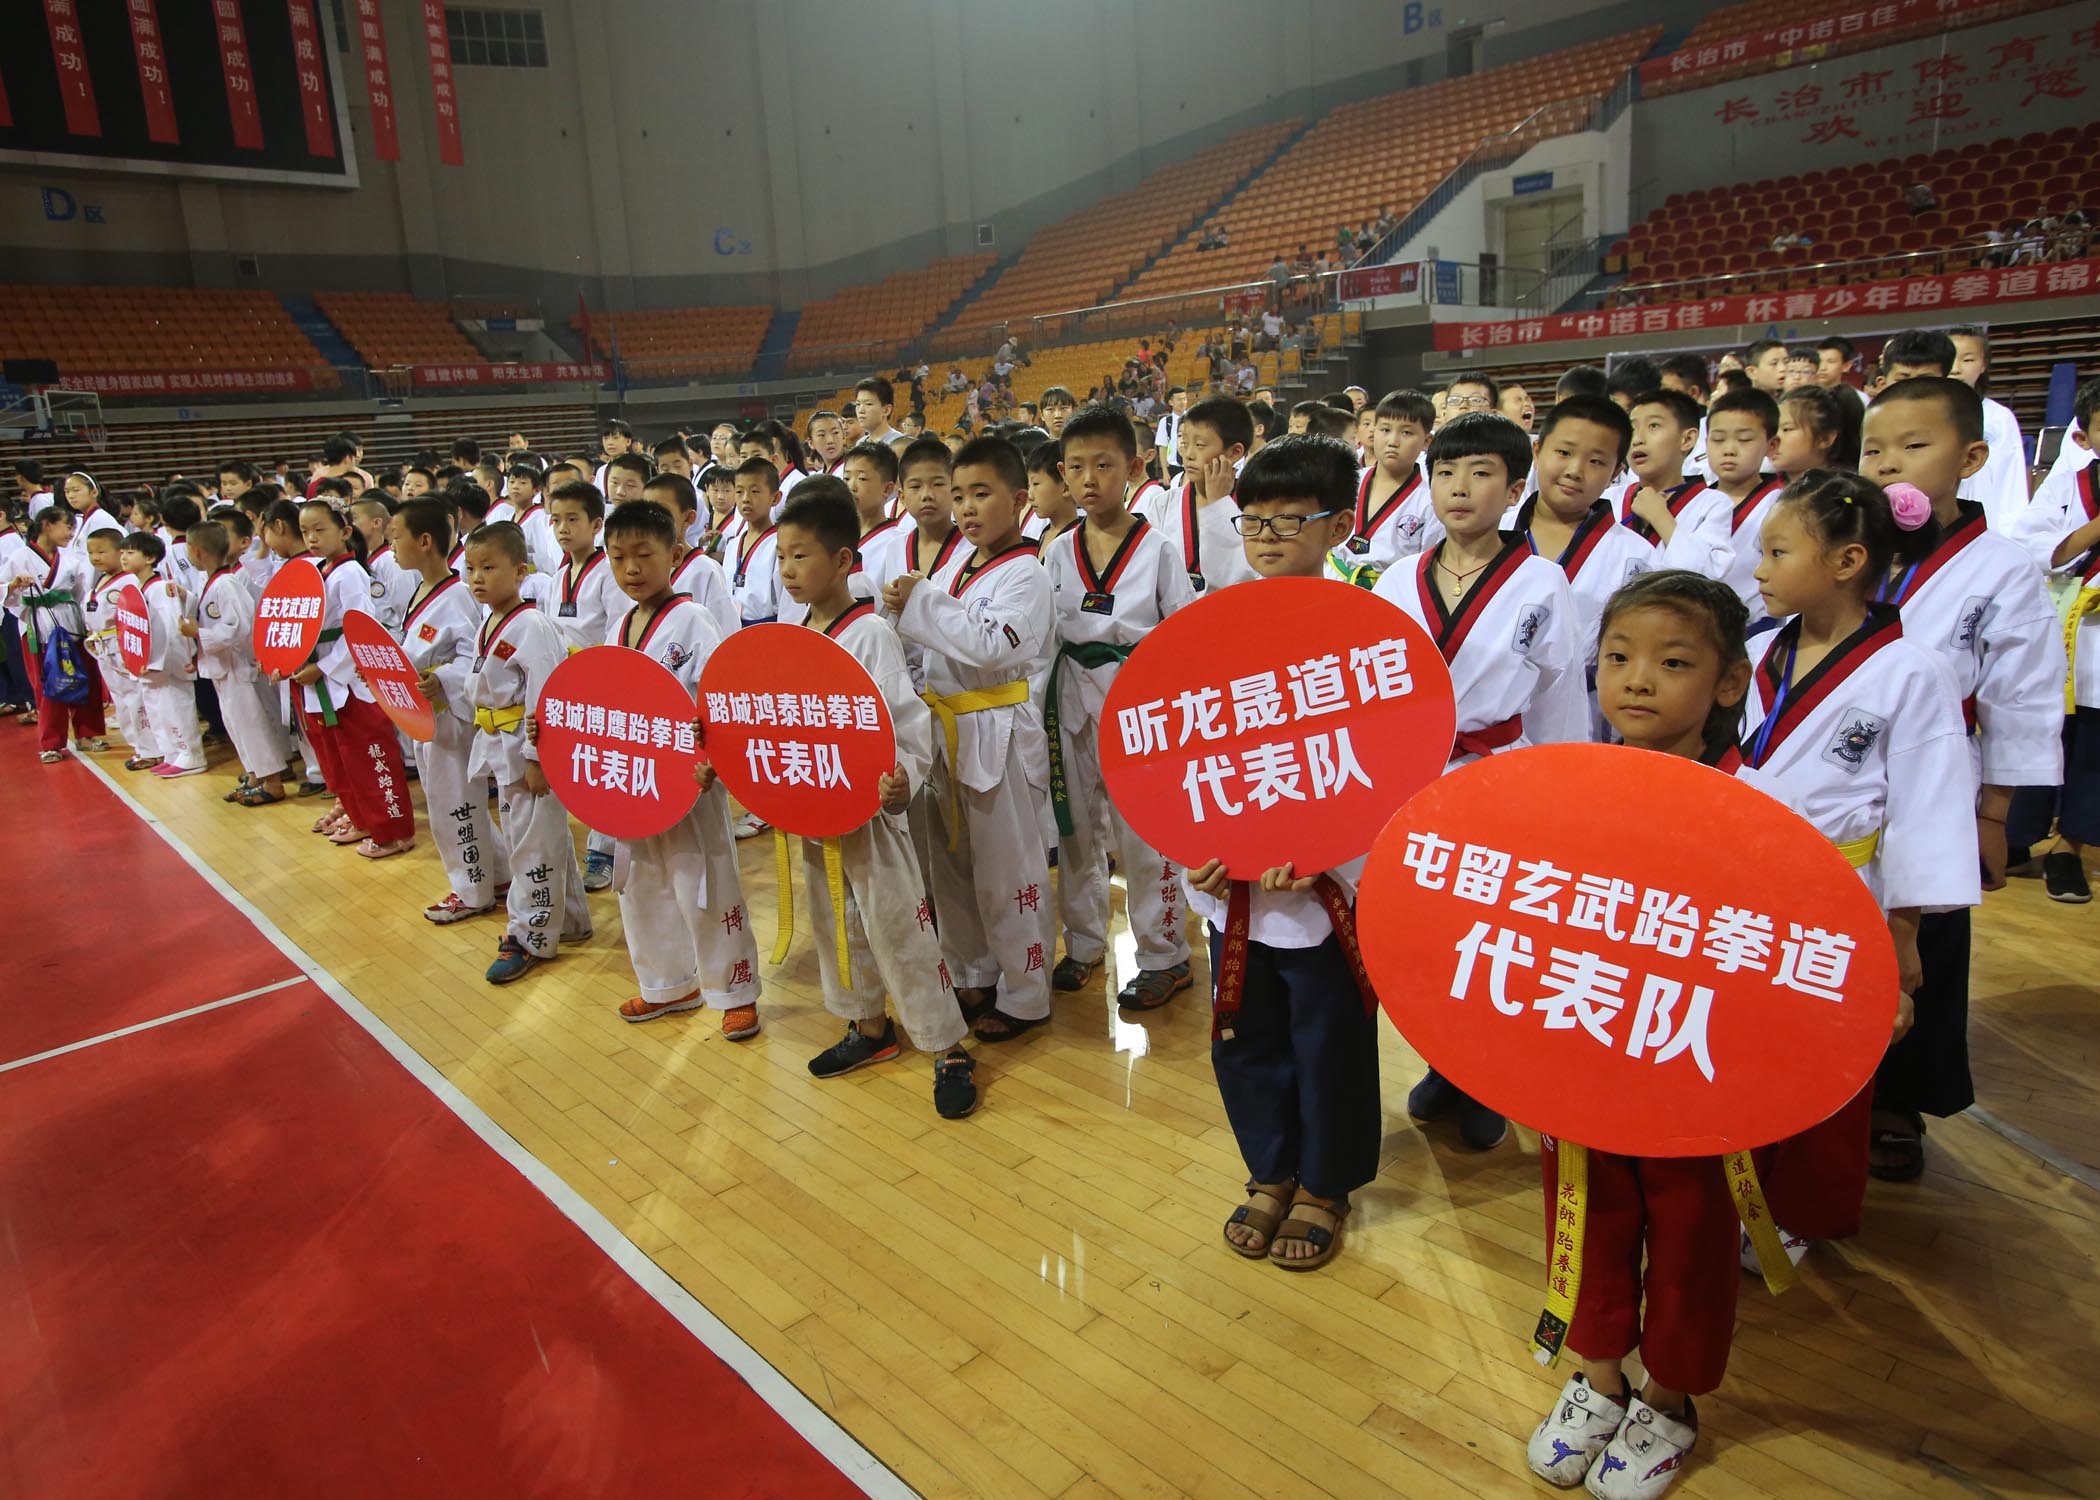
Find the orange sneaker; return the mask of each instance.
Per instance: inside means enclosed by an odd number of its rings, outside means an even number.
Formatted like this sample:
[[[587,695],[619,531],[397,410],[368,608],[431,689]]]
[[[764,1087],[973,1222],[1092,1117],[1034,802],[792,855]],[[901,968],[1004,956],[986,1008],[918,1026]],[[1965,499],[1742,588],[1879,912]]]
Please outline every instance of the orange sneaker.
[[[668,1014],[701,1008],[705,1003],[698,990],[686,996],[670,1002],[652,1003],[638,996],[625,1001],[619,1008],[618,1013],[627,1022],[643,1022]]]
[[[721,1033],[726,1040],[739,1041],[758,1034],[760,1028],[757,1005],[747,1004],[723,1012],[721,1022]]]

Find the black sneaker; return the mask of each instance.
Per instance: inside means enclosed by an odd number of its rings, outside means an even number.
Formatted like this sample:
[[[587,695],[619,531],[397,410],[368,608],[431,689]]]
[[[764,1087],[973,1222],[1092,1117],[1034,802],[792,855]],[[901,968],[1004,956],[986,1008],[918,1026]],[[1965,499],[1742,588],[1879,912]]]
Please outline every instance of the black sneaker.
[[[1466,1096],[1434,1070],[1430,1069],[1408,1094],[1407,1109],[1410,1116],[1418,1120],[1427,1122],[1441,1119],[1450,1114]]]
[[[301,798],[308,798],[329,795],[329,788],[323,783],[302,780],[299,784],[297,794]]]
[[[1458,1108],[1458,1128],[1461,1141],[1470,1149],[1480,1151],[1492,1149],[1505,1139],[1508,1127],[1505,1118],[1468,1096],[1460,1094]]]
[[[854,1023],[849,1023],[842,1039],[809,1061],[807,1065],[810,1073],[820,1079],[838,1076],[866,1065],[894,1058],[900,1050],[894,1026],[885,1017],[885,1030],[877,1036],[863,1035]]]
[[[934,1102],[937,1114],[946,1119],[961,1119],[972,1113],[979,1103],[980,1093],[974,1081],[974,1057],[958,1046],[936,1060],[934,1071]]]
[[[1075,992],[1085,987],[1091,980],[1099,964],[1082,962],[1068,956],[1059,960],[1052,973],[1051,983],[1053,990],[1060,992]]]
[[[2054,901],[2081,905],[2092,900],[2091,892],[2080,854],[2066,849],[2046,854],[2042,862],[2046,894]]]

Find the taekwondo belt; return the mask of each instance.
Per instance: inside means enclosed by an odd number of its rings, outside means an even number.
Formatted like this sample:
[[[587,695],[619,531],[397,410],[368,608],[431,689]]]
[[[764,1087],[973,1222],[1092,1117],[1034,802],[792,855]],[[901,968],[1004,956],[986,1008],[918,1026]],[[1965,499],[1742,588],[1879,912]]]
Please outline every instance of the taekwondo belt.
[[[476,707],[474,714],[474,722],[478,730],[493,734],[509,733],[518,730],[527,714],[522,704],[499,708]]]
[[[1074,834],[1059,723],[1059,698],[1062,664],[1068,658],[1084,668],[1092,669],[1126,660],[1135,647],[1106,642],[1087,642],[1063,644],[1051,666],[1046,685],[1043,715],[1048,746],[1051,802],[1059,834],[1068,838]]]
[[[940,723],[946,752],[950,779],[950,804],[948,812],[948,847],[951,852],[957,850],[961,781],[956,765],[959,742],[958,720],[961,715],[1023,704],[1029,699],[1028,684],[1024,679],[991,687],[942,695],[927,690],[921,696]]]

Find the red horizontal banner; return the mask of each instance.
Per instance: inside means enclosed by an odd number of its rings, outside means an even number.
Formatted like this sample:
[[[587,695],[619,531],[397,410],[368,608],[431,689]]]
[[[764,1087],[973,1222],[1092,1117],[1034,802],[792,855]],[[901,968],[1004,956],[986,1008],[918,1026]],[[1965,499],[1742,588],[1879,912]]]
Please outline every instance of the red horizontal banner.
[[[610,378],[610,367],[604,362],[576,362],[572,363],[531,363],[464,365],[419,365],[412,367],[412,381],[422,385],[513,385],[555,381],[601,381]]]
[[[1441,351],[1462,351],[1654,333],[1698,332],[1706,329],[1762,325],[2093,294],[2100,285],[2100,258],[1781,292],[1719,297],[1693,301],[1555,315],[1540,319],[1437,323],[1434,329],[1434,347]]]
[[[1880,3],[1809,20],[1798,21],[1758,33],[1691,48],[1639,65],[1642,85],[1678,80],[1764,58],[1780,57],[1779,66],[1815,60],[1839,42],[1850,46],[1879,34],[1894,32],[1930,22],[1945,22],[1951,30],[1962,13],[1995,9],[2001,0],[1884,0]]]
[[[302,391],[312,389],[310,373],[303,369],[270,370],[119,372],[64,372],[60,383],[64,388],[119,395],[238,391]]]
[[[1343,272],[1338,279],[1337,295],[1342,300],[1358,300],[1390,295],[1413,295],[1419,288],[1420,263],[1411,261],[1369,267]]]

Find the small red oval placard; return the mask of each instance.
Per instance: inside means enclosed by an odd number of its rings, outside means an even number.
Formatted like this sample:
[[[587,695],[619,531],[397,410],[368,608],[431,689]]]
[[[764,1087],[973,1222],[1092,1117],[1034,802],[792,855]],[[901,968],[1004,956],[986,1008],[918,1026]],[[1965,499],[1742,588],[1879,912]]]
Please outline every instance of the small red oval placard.
[[[265,588],[258,601],[253,629],[253,643],[257,662],[264,672],[282,677],[298,671],[309,661],[319,643],[325,605],[325,582],[318,568],[307,558],[288,559]]]
[[[136,582],[123,584],[114,594],[113,599],[120,656],[126,668],[135,675],[143,674],[148,668],[151,656],[151,624],[143,594]]]
[[[363,610],[348,610],[344,616],[343,631],[356,670],[381,709],[399,730],[418,742],[429,743],[434,735],[434,712],[420,688],[419,677],[399,644],[376,618]]]
[[[550,674],[534,709],[538,724],[537,748],[541,767],[558,801],[588,827],[617,838],[644,838],[669,830],[690,810],[700,793],[691,773],[698,760],[695,703],[674,674],[641,651],[605,645],[571,655]]]

